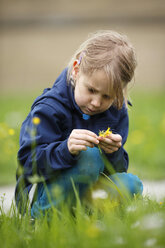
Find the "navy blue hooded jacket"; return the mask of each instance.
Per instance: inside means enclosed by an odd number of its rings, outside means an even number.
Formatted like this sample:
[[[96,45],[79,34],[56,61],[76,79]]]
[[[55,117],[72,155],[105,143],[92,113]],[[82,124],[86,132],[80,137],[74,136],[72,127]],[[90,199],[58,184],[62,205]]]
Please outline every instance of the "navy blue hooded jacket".
[[[71,85],[67,83],[67,69],[65,69],[57,79],[52,88],[45,89],[42,95],[37,98],[32,105],[31,110],[24,122],[23,122],[20,134],[20,148],[18,154],[18,161],[19,165],[17,171],[17,182],[16,193],[17,192],[21,180],[24,180],[24,186],[29,191],[31,184],[28,180],[28,177],[34,175],[34,168],[38,175],[42,175],[47,181],[54,176],[60,171],[74,166],[79,156],[74,156],[68,151],[67,142],[68,138],[73,129],[87,129],[92,131],[98,135],[100,130],[106,130],[109,126],[113,132],[122,135],[122,147],[116,152],[109,154],[105,154],[116,172],[126,172],[128,167],[128,156],[123,146],[126,141],[128,133],[128,114],[124,103],[121,110],[119,110],[112,105],[106,112],[91,116],[84,115],[74,100],[74,90]],[[33,117],[40,117],[40,124],[35,126],[33,123]]]

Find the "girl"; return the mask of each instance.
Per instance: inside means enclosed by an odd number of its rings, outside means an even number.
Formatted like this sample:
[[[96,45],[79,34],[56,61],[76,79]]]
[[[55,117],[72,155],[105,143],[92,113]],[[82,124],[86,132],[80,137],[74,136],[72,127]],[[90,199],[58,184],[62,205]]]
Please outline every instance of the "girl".
[[[89,187],[98,181],[102,172],[109,176],[117,184],[116,178],[119,178],[130,194],[142,193],[142,184],[138,177],[131,174],[127,174],[128,164],[128,155],[123,147],[126,141],[128,133],[128,124],[127,101],[126,95],[127,91],[127,85],[133,77],[136,64],[136,60],[134,50],[128,39],[124,36],[112,31],[101,31],[94,34],[82,44],[71,60],[68,66],[57,79],[52,88],[48,88],[44,90],[43,94],[36,99],[31,107],[31,111],[23,123],[20,134],[20,148],[18,154],[17,184],[15,194],[16,201],[21,211],[24,211],[24,204],[34,182],[38,184],[35,196],[31,205],[31,214],[35,219],[53,206],[58,207],[68,200],[68,196],[73,197],[73,181],[78,191],[80,199],[82,199]],[[106,135],[99,136],[99,130],[105,130],[110,127],[113,132]],[[106,169],[105,158],[114,170]]]

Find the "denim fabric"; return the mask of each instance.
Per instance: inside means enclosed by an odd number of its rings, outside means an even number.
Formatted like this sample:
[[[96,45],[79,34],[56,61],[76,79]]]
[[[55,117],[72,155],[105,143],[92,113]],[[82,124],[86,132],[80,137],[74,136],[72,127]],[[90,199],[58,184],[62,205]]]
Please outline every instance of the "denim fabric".
[[[141,195],[143,191],[143,185],[141,181],[138,177],[139,176],[134,175],[130,173],[126,173],[124,172],[122,173],[116,173],[108,177],[116,184],[116,186],[122,191],[127,191],[132,197],[135,194],[139,194]]]
[[[38,187],[37,199],[34,202],[31,209],[31,214],[34,219],[45,213],[45,210],[51,209],[51,206],[58,208],[65,202],[69,199],[75,200],[72,182],[73,181],[77,191],[81,200],[82,198],[88,188],[97,181],[99,177],[101,172],[103,172],[104,168],[104,164],[102,159],[98,148],[94,147],[95,148],[89,148],[85,151],[81,151],[79,159],[76,165],[70,169],[65,170],[52,182],[47,184],[47,187],[43,184],[39,184]],[[123,184],[125,186],[126,190],[130,191],[131,195],[139,193],[141,194],[143,189],[142,183],[138,177],[131,174],[123,173],[116,173],[112,175],[111,174],[110,178],[118,187],[122,189]]]

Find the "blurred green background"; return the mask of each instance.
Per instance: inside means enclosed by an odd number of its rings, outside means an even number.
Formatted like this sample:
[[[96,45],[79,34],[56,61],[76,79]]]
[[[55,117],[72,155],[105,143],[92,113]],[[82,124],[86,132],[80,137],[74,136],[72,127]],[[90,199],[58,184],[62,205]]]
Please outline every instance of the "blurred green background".
[[[165,92],[165,72],[164,68],[165,56],[165,51],[164,47],[165,41],[165,4],[163,0],[147,0],[143,1],[125,0],[86,0],[82,1],[70,0],[49,0],[45,1],[41,0],[0,0],[0,118],[0,185],[15,183],[15,172],[17,164],[16,157],[19,144],[19,132],[22,121],[24,120],[34,99],[40,94],[44,88],[51,86],[61,71],[67,64],[71,57],[82,41],[86,39],[89,33],[101,29],[112,29],[118,31],[127,35],[134,45],[137,53],[138,66],[136,71],[135,78],[130,86],[129,95],[134,106],[129,109],[130,121],[130,131],[128,140],[126,146],[130,156],[130,165],[129,172],[137,174],[140,178],[150,180],[159,180],[165,179],[165,102],[164,98]]]

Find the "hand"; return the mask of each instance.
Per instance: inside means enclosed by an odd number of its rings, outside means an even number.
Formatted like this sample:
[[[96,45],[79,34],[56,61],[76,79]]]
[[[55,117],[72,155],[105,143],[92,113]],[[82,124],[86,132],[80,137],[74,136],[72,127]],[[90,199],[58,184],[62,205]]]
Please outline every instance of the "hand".
[[[98,145],[99,143],[98,136],[93,132],[88,130],[82,129],[74,129],[71,133],[68,139],[68,146],[69,152],[73,155],[78,155],[79,152],[87,149],[87,146],[93,148],[95,144]]]
[[[118,134],[114,134],[112,133],[110,134],[104,138],[105,137],[98,137],[99,141],[100,141],[99,143],[99,147],[104,150],[105,153],[112,153],[116,151],[121,147],[122,143],[122,137]]]

